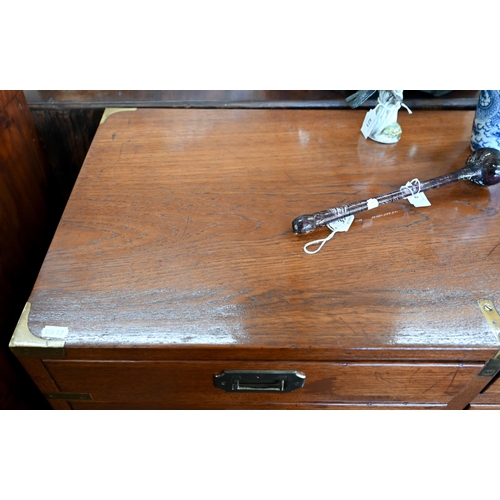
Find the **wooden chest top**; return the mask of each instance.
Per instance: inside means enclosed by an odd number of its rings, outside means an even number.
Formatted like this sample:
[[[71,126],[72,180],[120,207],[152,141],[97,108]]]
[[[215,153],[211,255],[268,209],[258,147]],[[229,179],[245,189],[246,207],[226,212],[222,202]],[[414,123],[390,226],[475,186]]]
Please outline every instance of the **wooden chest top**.
[[[305,243],[329,235],[327,228],[301,237],[292,232],[291,223],[296,216],[376,196],[396,189],[415,178],[425,180],[463,167],[468,154],[473,112],[448,111],[399,113],[404,135],[398,144],[386,145],[364,139],[359,131],[364,111],[143,109],[113,114],[100,125],[29,300],[32,305],[28,327],[38,338],[47,324],[69,328],[64,340],[68,349],[144,348],[147,356],[177,359],[283,359],[290,360],[395,359],[486,360],[497,351],[498,342],[477,305],[480,298],[500,302],[497,271],[500,256],[499,187],[483,188],[463,181],[426,193],[433,206],[416,209],[405,200],[358,214],[348,233],[338,233],[314,256],[303,252]]]

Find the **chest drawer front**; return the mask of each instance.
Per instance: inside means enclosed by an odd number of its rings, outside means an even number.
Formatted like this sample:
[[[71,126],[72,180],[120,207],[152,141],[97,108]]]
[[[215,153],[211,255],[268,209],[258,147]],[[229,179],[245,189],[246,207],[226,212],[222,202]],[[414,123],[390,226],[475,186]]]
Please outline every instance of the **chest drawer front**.
[[[305,405],[414,405],[445,405],[479,369],[479,365],[391,363],[263,362],[232,362],[120,361],[86,361],[44,360],[45,366],[62,393],[90,394],[91,400],[76,402],[74,407],[117,408],[137,407],[182,409],[209,408],[217,409],[237,407],[291,407]],[[225,370],[298,370],[306,375],[305,386],[292,392],[275,393],[235,392],[226,392],[214,386],[213,377]]]

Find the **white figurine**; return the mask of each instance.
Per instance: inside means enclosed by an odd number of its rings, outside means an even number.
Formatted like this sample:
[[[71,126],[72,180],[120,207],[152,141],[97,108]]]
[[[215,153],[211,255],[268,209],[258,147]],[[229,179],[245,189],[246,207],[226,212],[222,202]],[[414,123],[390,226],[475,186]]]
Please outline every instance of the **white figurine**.
[[[402,133],[401,127],[397,122],[397,117],[399,109],[403,106],[411,113],[408,107],[402,102],[403,98],[403,90],[380,90],[376,107],[368,112],[363,123],[361,130],[365,137],[381,143],[395,143],[400,140]],[[358,106],[377,91],[359,91],[347,99],[347,102],[352,101],[351,106],[354,108]]]
[[[400,140],[402,133],[401,127],[397,122],[398,110],[403,106],[411,112],[402,102],[403,98],[403,90],[380,90],[377,105],[374,109],[375,115],[375,122],[368,136],[372,140],[383,143],[394,143]]]

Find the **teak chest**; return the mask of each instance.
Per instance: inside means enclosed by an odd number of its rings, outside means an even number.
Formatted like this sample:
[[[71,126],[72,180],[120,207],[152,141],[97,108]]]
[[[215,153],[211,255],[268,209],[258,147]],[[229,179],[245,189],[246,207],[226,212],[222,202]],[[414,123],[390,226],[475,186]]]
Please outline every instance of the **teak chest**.
[[[326,227],[308,235],[294,235],[291,224],[294,217],[393,191],[414,178],[425,180],[461,168],[468,156],[473,111],[423,111],[399,115],[404,134],[398,144],[386,145],[367,140],[359,132],[365,111],[144,109],[110,113],[99,127],[10,346],[55,409],[159,409],[442,408],[464,391],[467,408],[500,408],[500,381],[484,376],[484,366],[500,349],[494,316],[500,297],[498,273],[500,254],[500,186],[486,188],[462,181],[426,193],[433,206],[417,208],[404,200],[358,214],[348,232],[338,233],[314,256],[303,252],[304,244],[330,234]]]

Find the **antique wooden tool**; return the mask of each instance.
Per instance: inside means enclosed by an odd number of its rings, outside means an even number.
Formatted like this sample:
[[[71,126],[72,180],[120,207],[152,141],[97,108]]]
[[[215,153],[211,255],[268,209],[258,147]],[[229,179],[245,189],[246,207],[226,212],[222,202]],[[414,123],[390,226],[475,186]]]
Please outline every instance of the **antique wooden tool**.
[[[302,215],[295,218],[292,223],[293,231],[298,234],[304,234],[309,233],[338,219],[364,211],[414,195],[418,193],[443,186],[459,180],[467,180],[482,186],[490,186],[500,182],[500,151],[492,148],[482,148],[473,152],[468,158],[464,167],[458,170],[424,182],[410,183],[395,191],[372,198],[347,205],[332,208],[308,215]]]

